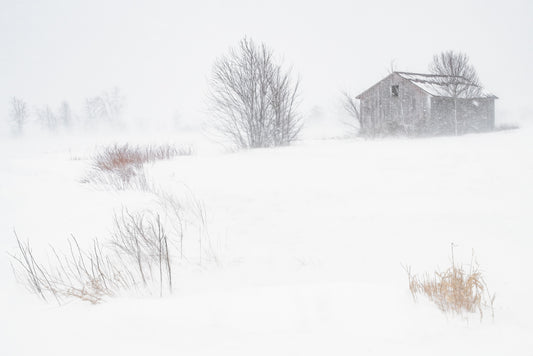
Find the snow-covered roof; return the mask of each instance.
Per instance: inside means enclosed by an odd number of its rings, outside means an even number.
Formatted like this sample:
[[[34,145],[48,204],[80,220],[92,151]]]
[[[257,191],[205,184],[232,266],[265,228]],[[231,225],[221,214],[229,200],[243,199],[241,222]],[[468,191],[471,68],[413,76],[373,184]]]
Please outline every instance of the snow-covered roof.
[[[452,96],[447,89],[451,85],[457,85],[460,89],[459,98],[472,98],[472,92],[478,91],[475,95],[475,97],[482,98],[496,97],[494,95],[487,92],[482,88],[463,77],[459,76],[440,75],[402,72],[394,72],[399,76],[409,81],[429,94],[433,96],[444,97],[450,97]]]
[[[497,98],[496,96],[486,91],[482,88],[463,77],[459,76],[438,75],[406,72],[394,72],[383,80],[388,78],[393,75],[397,75],[411,83],[430,95],[437,97],[452,97],[452,95],[449,91],[451,85],[458,85],[458,98]],[[357,96],[356,98],[360,99],[365,94],[381,82],[381,81]]]

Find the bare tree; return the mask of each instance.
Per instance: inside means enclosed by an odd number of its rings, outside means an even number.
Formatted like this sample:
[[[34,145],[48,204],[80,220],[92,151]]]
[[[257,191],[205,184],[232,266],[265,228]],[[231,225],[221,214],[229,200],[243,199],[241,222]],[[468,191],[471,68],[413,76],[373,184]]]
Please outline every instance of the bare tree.
[[[42,108],[36,110],[37,120],[41,123],[42,127],[43,127],[50,130],[55,130],[57,127],[57,119],[56,115],[48,105],[47,105]]]
[[[11,109],[10,116],[11,120],[14,130],[17,134],[21,134],[26,123],[29,115],[28,109],[28,105],[21,99],[13,97],[11,101]]]
[[[461,98],[465,99],[478,97],[482,95],[482,88],[475,68],[469,63],[469,59],[466,54],[459,52],[455,52],[451,50],[435,55],[432,62],[429,67],[429,71],[433,74],[440,76],[440,84],[448,95],[453,98],[454,108],[454,126],[455,136],[459,133],[459,126],[457,114],[457,100]]]
[[[293,82],[290,77],[290,71],[286,71],[274,60],[272,51],[264,44],[257,45],[251,39],[243,38],[237,48],[230,49],[229,54],[217,60],[214,66],[211,82],[210,106],[215,118],[214,127],[223,137],[230,140],[238,147],[243,148],[264,147],[286,145],[295,140],[301,129],[301,119],[297,112],[298,81]]]
[[[72,111],[68,102],[64,101],[63,101],[59,109],[58,119],[63,126],[67,128],[71,126],[72,124],[73,116]]]
[[[105,118],[109,121],[114,122],[118,121],[120,119],[122,112],[124,108],[125,100],[119,88],[115,86],[112,90],[104,92],[101,96],[104,107]]]
[[[87,120],[90,122],[100,121],[115,122],[120,119],[124,106],[125,101],[119,89],[115,87],[110,91],[103,92],[101,95],[86,99],[85,104],[85,112]]]
[[[349,121],[345,121],[344,123],[354,130],[361,132],[363,130],[362,119],[360,113],[360,109],[359,104],[354,96],[346,91],[342,93],[342,102],[344,110],[348,113],[351,118]]]
[[[98,121],[102,116],[102,107],[101,98],[98,96],[91,98],[87,98],[85,101],[85,107],[84,109],[87,122],[92,123]]]

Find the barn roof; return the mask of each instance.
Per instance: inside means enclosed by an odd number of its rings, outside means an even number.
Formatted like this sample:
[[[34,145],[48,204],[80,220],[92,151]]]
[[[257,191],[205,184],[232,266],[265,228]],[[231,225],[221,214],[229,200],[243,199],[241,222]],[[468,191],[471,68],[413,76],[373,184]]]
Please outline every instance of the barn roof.
[[[467,79],[461,76],[438,75],[404,72],[395,72],[396,74],[412,83],[433,96],[446,97],[452,96],[446,91],[446,87],[450,84],[458,85],[466,87],[479,87]],[[483,98],[493,97],[495,96],[487,92],[483,88],[479,88],[481,92],[477,96]]]
[[[474,89],[479,87],[465,78],[460,76],[439,75],[405,72],[393,72],[393,73],[410,82],[430,95],[437,97],[451,97],[450,93],[445,88],[450,84],[456,84],[462,86],[465,90],[458,96],[461,98],[467,97],[468,89]],[[487,92],[482,88],[480,88],[480,93],[475,97],[480,98],[497,98],[492,94]],[[357,96],[360,98],[366,91]]]

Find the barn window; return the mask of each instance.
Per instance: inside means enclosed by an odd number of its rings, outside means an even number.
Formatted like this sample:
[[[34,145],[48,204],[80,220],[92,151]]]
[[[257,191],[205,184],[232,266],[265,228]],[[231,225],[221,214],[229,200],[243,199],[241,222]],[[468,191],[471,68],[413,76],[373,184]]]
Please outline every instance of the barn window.
[[[391,96],[394,97],[398,97],[399,95],[399,85],[392,85],[391,88]]]

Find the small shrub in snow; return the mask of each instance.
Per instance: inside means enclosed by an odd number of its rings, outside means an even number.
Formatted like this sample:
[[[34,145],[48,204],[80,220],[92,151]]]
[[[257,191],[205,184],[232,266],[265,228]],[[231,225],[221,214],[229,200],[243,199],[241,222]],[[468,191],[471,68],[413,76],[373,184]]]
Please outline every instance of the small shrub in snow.
[[[479,313],[482,319],[485,311],[489,310],[493,317],[493,305],[495,297],[489,293],[488,288],[478,265],[474,263],[474,255],[472,255],[472,262],[468,268],[456,265],[453,256],[453,245],[452,247],[452,264],[449,268],[442,272],[436,271],[431,275],[427,274],[422,277],[412,274],[409,266],[406,269],[409,281],[409,288],[414,299],[420,294],[426,295],[428,299],[435,303],[441,311],[461,314],[465,312],[472,313]]]
[[[149,163],[161,160],[169,159],[179,156],[192,155],[192,148],[187,146],[181,147],[165,144],[165,145],[133,146],[125,144],[121,146],[117,145],[110,146],[98,153],[94,158],[92,168],[88,175],[81,181],[84,183],[93,183],[113,186],[115,188],[121,190],[129,188],[134,188],[142,190],[148,190],[148,183],[143,169],[145,163]]]
[[[131,146],[126,144],[121,146],[117,145],[108,147],[101,152],[97,154],[94,160],[94,167],[103,171],[113,171],[118,169],[122,169],[126,167],[137,167],[142,166],[144,163],[173,158],[174,156],[191,155],[192,151],[189,147],[179,148],[168,144],[156,146],[151,145],[142,147],[140,146]]]

